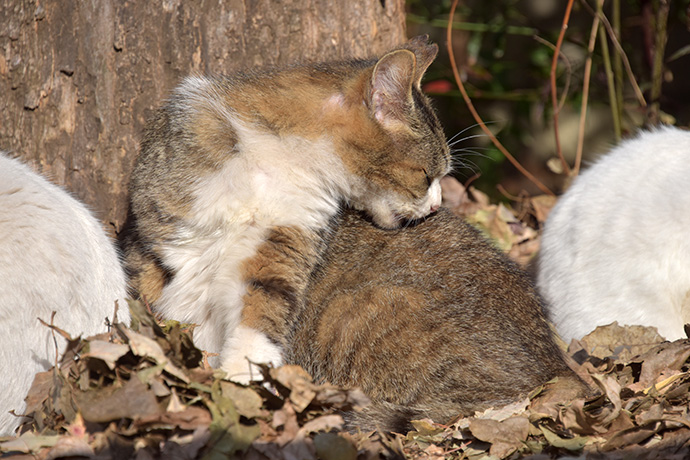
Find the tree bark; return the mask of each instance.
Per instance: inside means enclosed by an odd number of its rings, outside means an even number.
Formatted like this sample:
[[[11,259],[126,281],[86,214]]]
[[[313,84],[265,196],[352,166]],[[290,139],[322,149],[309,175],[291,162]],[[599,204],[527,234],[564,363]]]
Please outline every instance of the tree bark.
[[[103,221],[119,232],[126,215],[128,178],[138,151],[138,142],[146,120],[181,78],[189,74],[226,73],[258,66],[282,65],[301,60],[323,60],[376,55],[405,41],[404,0],[353,0],[334,2],[327,0],[183,1],[139,2],[115,0],[0,0],[0,107],[0,148],[23,158],[58,184],[62,184],[93,209]]]

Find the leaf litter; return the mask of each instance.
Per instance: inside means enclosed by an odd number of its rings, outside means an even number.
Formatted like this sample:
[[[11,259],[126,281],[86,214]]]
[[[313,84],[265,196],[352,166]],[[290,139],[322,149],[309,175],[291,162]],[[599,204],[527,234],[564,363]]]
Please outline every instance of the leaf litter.
[[[69,342],[58,369],[37,374],[27,398],[27,421],[15,437],[0,438],[1,458],[57,459],[61,458],[210,459],[312,459],[335,460],[376,459],[545,459],[573,457],[591,459],[681,459],[690,457],[690,340],[664,342],[654,328],[610,324],[565,347],[576,371],[599,390],[596,397],[540,402],[538,396],[549,382],[513,404],[497,407],[443,424],[425,420],[414,421],[410,433],[346,432],[341,412],[360,409],[369,402],[361,391],[317,383],[299,366],[260,367],[263,380],[245,386],[221,379],[223,374],[208,367],[202,353],[193,346],[190,330],[173,321],[160,325],[141,302],[131,302],[132,328],[115,323],[110,333]],[[515,260],[526,266],[538,248],[538,230],[555,201],[549,197],[525,198],[518,212],[504,205],[494,205],[480,192],[454,184],[456,195],[451,208],[485,232]]]

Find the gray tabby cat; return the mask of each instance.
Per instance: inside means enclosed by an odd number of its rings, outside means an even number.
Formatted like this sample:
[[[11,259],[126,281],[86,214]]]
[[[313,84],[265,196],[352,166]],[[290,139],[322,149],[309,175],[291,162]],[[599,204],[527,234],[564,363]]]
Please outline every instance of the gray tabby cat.
[[[558,376],[557,388],[565,394],[573,396],[584,394],[588,390],[565,362],[542,312],[542,303],[525,273],[489,243],[470,225],[443,208],[437,214],[404,229],[387,230],[377,227],[353,210],[333,222],[332,231],[325,239],[326,246],[311,274],[304,302],[294,316],[287,354],[287,362],[301,365],[318,380],[348,387],[359,386],[374,402],[361,413],[348,414],[350,427],[404,432],[410,428],[410,420],[428,417],[442,424],[459,415],[471,415],[474,411],[515,401],[540,385]]]

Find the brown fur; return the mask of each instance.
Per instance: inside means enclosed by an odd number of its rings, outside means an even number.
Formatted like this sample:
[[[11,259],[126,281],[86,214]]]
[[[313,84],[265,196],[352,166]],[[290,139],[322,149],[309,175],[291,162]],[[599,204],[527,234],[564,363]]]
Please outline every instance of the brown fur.
[[[325,243],[319,234],[305,232],[289,227],[277,227],[272,230],[270,235],[260,247],[254,257],[245,262],[243,269],[243,280],[249,286],[243,299],[242,324],[266,333],[271,340],[284,346],[290,321],[294,314],[294,307],[299,304],[304,295],[311,271],[319,259]]]
[[[513,401],[556,376],[561,378],[561,386],[576,393],[584,391],[584,385],[565,363],[542,313],[541,301],[524,273],[461,219],[443,210],[415,226],[398,230],[384,230],[372,225],[355,212],[349,210],[339,222],[320,264],[313,273],[302,310],[294,319],[288,361],[302,366],[318,380],[349,387],[358,386],[373,399],[373,404],[362,413],[349,414],[351,426],[367,430],[377,428],[401,432],[410,428],[409,420],[429,417],[442,424],[459,415],[471,415],[473,411]]]

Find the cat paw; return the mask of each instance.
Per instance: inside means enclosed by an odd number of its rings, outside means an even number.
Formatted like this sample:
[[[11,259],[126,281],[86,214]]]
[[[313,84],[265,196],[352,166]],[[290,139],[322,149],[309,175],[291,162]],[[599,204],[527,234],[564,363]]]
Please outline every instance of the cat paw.
[[[226,343],[221,354],[222,358],[221,369],[226,372],[226,378],[238,383],[246,384],[252,381],[259,381],[263,379],[258,367],[250,363],[271,364],[274,368],[279,366],[283,363],[281,349],[263,333],[253,329],[242,326],[238,326],[233,336]]]

